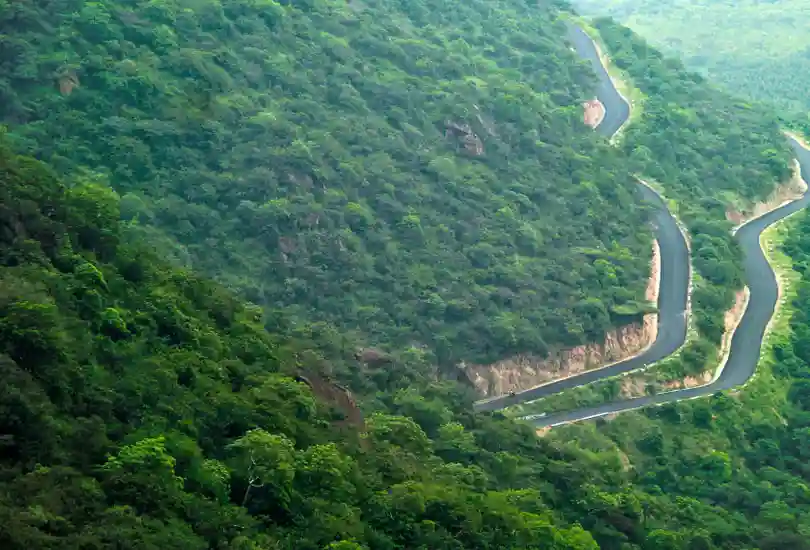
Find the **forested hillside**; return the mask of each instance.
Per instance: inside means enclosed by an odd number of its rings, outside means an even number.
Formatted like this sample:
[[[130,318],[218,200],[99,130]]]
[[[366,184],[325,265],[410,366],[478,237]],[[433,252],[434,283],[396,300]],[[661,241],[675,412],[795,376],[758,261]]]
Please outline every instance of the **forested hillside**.
[[[599,340],[608,328],[634,320],[644,308],[643,291],[651,252],[645,214],[623,162],[582,124],[582,101],[593,96],[588,70],[566,46],[553,1],[528,4],[511,0],[455,2],[317,0],[281,3],[270,0],[31,0],[5,3],[0,15],[0,116],[9,126],[14,149],[45,159],[69,179],[110,185],[122,194],[121,215],[170,256],[221,281],[270,311],[268,327],[298,334],[352,334],[362,343],[422,350],[442,363],[492,360],[518,352],[538,352]]]
[[[336,429],[329,411],[306,387],[289,377],[301,362],[262,329],[260,311],[242,304],[219,286],[167,266],[144,248],[122,243],[118,199],[110,190],[90,184],[67,189],[43,166],[28,158],[13,158],[3,146],[0,156],[0,373],[3,386],[0,404],[0,547],[7,549],[89,548],[150,549],[306,549],[510,547],[582,550],[597,547],[588,533],[559,519],[534,491],[510,492],[517,478],[531,479],[534,466],[519,449],[538,456],[542,449],[531,432],[502,421],[461,416],[467,427],[456,422],[448,403],[463,411],[468,403],[439,386],[421,396],[409,390],[392,395],[392,412],[368,417],[363,434]],[[420,418],[421,426],[400,413]]]
[[[557,550],[806,549],[810,517],[810,471],[806,468],[807,442],[807,321],[801,313],[793,321],[794,336],[776,346],[779,378],[762,373],[759,392],[675,405],[640,414],[630,413],[596,431],[594,425],[565,428],[544,438],[500,415],[471,415],[469,396],[451,384],[420,383],[383,395],[381,409],[359,425],[338,427],[334,411],[291,377],[303,359],[292,352],[295,342],[273,339],[261,328],[261,312],[242,304],[219,286],[167,266],[146,249],[121,241],[127,228],[118,221],[119,197],[99,185],[65,187],[41,164],[26,158],[14,158],[4,148],[0,154],[0,368],[5,389],[0,396],[0,546],[10,549],[91,548],[203,550],[207,548],[333,550],[428,548],[435,550],[503,548]],[[806,272],[810,218],[788,245],[804,278],[796,307],[801,312],[810,308],[810,273]]]
[[[0,156],[0,344],[0,368],[5,389],[0,397],[0,543],[3,548],[238,549],[280,548],[341,550],[419,548],[435,550],[501,548],[580,550],[806,549],[810,525],[810,474],[807,463],[807,341],[810,324],[803,313],[810,308],[810,217],[804,216],[786,246],[802,275],[791,334],[775,346],[776,369],[763,371],[755,385],[744,393],[627,414],[611,422],[559,429],[544,438],[500,415],[471,415],[470,397],[451,384],[420,383],[383,395],[380,411],[360,425],[337,427],[335,413],[292,378],[303,358],[291,352],[295,342],[273,339],[262,330],[259,309],[247,307],[216,285],[167,266],[146,249],[120,240],[127,228],[117,220],[120,201],[110,190],[90,184],[67,189],[43,166],[27,158],[13,158],[4,148]]]
[[[810,110],[810,96],[806,93],[810,82],[810,36],[807,25],[810,14],[810,5],[804,0],[578,0],[573,0],[574,6],[586,16],[611,16],[668,54],[680,57],[690,69],[701,72],[713,82],[742,95],[777,106],[783,114],[800,114]]]
[[[683,518],[683,529],[656,533],[656,543],[642,548],[690,549],[695,548],[754,548],[762,550],[792,549],[803,550],[810,548],[810,472],[807,465],[810,454],[810,383],[810,316],[810,215],[802,213],[784,229],[784,250],[792,259],[793,268],[799,275],[794,297],[786,307],[792,312],[787,332],[774,337],[772,347],[760,363],[757,378],[740,391],[717,395],[709,399],[687,401],[648,410],[644,414],[626,413],[608,422],[555,429],[549,437],[556,441],[573,441],[598,453],[615,446],[625,452],[625,467],[633,473],[635,489],[648,495],[638,499],[642,515],[656,506],[645,499],[650,495],[665,495],[679,506],[675,517]],[[619,545],[605,545],[600,541],[603,548],[619,548]]]
[[[473,414],[471,388],[435,376],[435,364],[469,358],[480,360],[590,341],[642,310],[651,240],[632,174],[647,176],[674,198],[690,230],[698,281],[693,300],[700,339],[677,360],[684,373],[704,367],[718,338],[718,318],[741,283],[737,251],[724,213],[728,202],[760,199],[787,176],[790,157],[773,119],[708,85],[609,20],[597,22],[615,62],[645,94],[642,110],[615,148],[583,126],[581,102],[594,94],[589,73],[566,46],[555,3],[414,1],[134,0],[0,0],[0,115],[9,128],[0,137],[0,549],[283,550],[803,550],[810,549],[810,346],[810,216],[800,215],[785,245],[800,278],[790,332],[775,343],[756,380],[743,391],[554,430],[544,436],[500,414]],[[361,365],[343,341],[380,344],[397,351]],[[326,373],[341,362],[364,400],[310,373]]]

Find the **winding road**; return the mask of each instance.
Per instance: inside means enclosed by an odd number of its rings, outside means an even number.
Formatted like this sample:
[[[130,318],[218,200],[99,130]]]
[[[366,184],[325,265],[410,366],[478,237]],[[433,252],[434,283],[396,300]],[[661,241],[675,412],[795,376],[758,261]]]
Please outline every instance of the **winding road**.
[[[640,408],[709,395],[745,384],[753,375],[759,359],[762,341],[768,324],[774,314],[779,292],[775,275],[760,246],[761,232],[773,224],[810,204],[810,190],[803,196],[741,226],[735,235],[743,250],[745,275],[750,294],[746,310],[732,337],[728,358],[720,374],[707,385],[607,403],[602,405],[542,416],[534,415],[525,418],[538,428],[558,425]],[[658,206],[655,218],[656,234],[661,252],[661,283],[659,291],[659,332],[653,345],[642,354],[607,367],[590,371],[528,390],[513,396],[505,396],[477,403],[475,408],[480,411],[493,410],[554,394],[561,391],[642,368],[677,351],[686,339],[686,309],[689,281],[689,254],[684,238],[662,199],[646,186],[641,186],[644,199]],[[606,116],[596,130],[611,138],[629,119],[630,107],[614,86],[590,37],[578,27],[569,25],[569,38],[579,55],[590,62],[599,80],[597,96],[606,108]],[[790,137],[790,142],[800,163],[802,177],[810,183],[810,151]]]
[[[544,397],[609,377],[615,376],[645,367],[670,355],[679,349],[685,341],[687,330],[687,317],[686,312],[690,279],[690,254],[684,235],[661,197],[645,185],[639,185],[642,198],[655,207],[653,223],[661,254],[659,291],[658,296],[658,332],[652,345],[640,354],[605,367],[587,371],[520,392],[513,396],[503,396],[480,401],[475,404],[475,411],[493,411],[523,402]],[[593,41],[578,27],[571,25],[569,29],[569,38],[581,56],[589,61],[598,77],[597,97],[606,107],[605,117],[595,130],[610,138],[628,121],[631,107],[617,91],[600,59]]]

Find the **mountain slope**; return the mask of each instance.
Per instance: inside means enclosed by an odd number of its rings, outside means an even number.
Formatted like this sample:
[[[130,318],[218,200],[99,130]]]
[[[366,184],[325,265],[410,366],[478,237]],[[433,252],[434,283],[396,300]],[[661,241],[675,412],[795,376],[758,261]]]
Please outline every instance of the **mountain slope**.
[[[651,241],[633,182],[615,154],[583,125],[581,102],[590,97],[588,71],[565,45],[555,3],[487,2],[343,2],[338,0],[280,3],[273,1],[41,1],[14,3],[0,14],[4,50],[0,94],[0,114],[17,149],[47,160],[71,178],[109,183],[122,194],[122,215],[176,259],[213,276],[271,310],[275,329],[323,333],[322,321],[354,333],[362,343],[428,349],[442,362],[487,361],[520,352],[539,352],[599,340],[609,328],[634,320],[642,310]],[[292,327],[277,325],[293,313]]]
[[[68,189],[39,162],[13,156],[0,146],[0,372],[5,387],[0,398],[0,545],[10,549],[116,548],[138,550],[228,548],[239,549],[290,548],[309,550],[528,548],[540,550],[709,549],[804,549],[809,515],[807,443],[807,320],[799,314],[793,322],[794,334],[776,347],[780,363],[775,384],[769,369],[738,399],[725,396],[627,415],[597,431],[592,426],[572,426],[543,438],[502,416],[470,415],[470,398],[450,384],[422,383],[386,396],[384,413],[368,415],[361,433],[337,428],[327,407],[291,378],[303,358],[290,355],[291,342],[263,332],[259,310],[244,305],[217,285],[169,267],[144,248],[121,241],[127,228],[117,220],[118,197],[94,184]],[[810,299],[808,217],[788,245],[804,278],[796,306],[801,313]]]
[[[98,73],[48,73],[52,16],[71,20],[65,41],[121,29],[104,18],[105,3],[3,3],[3,98],[14,147],[41,150],[66,175],[63,181],[42,164],[0,148],[0,410],[0,547],[14,549],[262,549],[331,550],[396,549],[676,550],[807,549],[810,515],[808,350],[810,294],[810,223],[805,215],[787,245],[803,281],[796,298],[792,331],[773,347],[775,362],[742,394],[677,404],[603,423],[565,428],[543,438],[500,415],[472,415],[470,391],[418,374],[364,401],[365,420],[352,426],[293,377],[320,361],[305,342],[264,331],[260,309],[244,304],[218,285],[170,265],[137,236],[156,238],[146,223],[163,198],[140,191],[159,180],[167,197],[177,176],[200,177],[181,189],[208,197],[195,211],[180,193],[153,213],[169,216],[172,204],[185,220],[218,222],[218,192],[224,203],[250,190],[237,185],[248,164],[228,173],[232,138],[202,148],[195,133],[225,125],[235,133],[250,130],[237,110],[246,106],[228,92],[230,115],[223,120],[191,111],[185,99],[167,119],[140,120],[160,110],[135,111],[106,92],[115,79],[91,87]],[[485,155],[453,164],[489,167],[489,150],[504,147],[497,174],[528,163],[516,145],[527,134],[542,153],[528,186],[550,201],[569,193],[631,199],[634,186],[616,152],[579,127],[579,92],[534,114],[512,95],[512,118],[496,129],[510,140],[482,138]],[[725,130],[750,129],[757,112],[737,127],[709,105],[690,103],[691,90],[670,101],[646,104],[656,120],[676,120],[687,129],[674,129],[674,157],[631,157],[638,169],[657,171],[668,188],[716,216],[709,224],[728,228],[713,192],[736,190],[711,163],[700,164],[679,183],[675,164],[696,132],[694,111]],[[628,203],[605,204],[586,216],[570,208],[589,203],[557,200],[541,220],[552,237],[572,235],[616,253],[612,268],[632,286],[631,267],[644,271],[645,236],[636,241],[640,257],[630,259],[631,245],[600,243],[645,218]],[[214,32],[235,32],[236,26],[218,27],[218,3],[193,3],[192,13],[160,0],[141,5],[122,1],[116,6],[157,11],[182,30],[194,16],[207,26],[199,39],[214,44]],[[785,166],[782,158],[771,173],[760,162],[772,139],[758,139],[750,164],[727,156],[758,175],[740,189],[747,199],[768,192]],[[434,3],[409,5],[427,20],[460,22],[470,14],[465,5],[453,4],[457,14]],[[576,247],[559,250],[566,285],[598,266],[575,260]],[[272,24],[273,2],[224,3],[234,21],[260,11]],[[424,358],[415,353],[391,358],[382,371],[419,372]],[[108,166],[120,197],[79,166],[95,170]],[[195,163],[180,164],[177,151],[214,164],[212,180]],[[323,29],[335,22],[319,16],[324,5],[298,4]],[[651,126],[651,141],[639,143],[658,153],[667,134]],[[548,55],[505,58],[502,63],[553,63]],[[283,202],[271,222],[263,230],[283,229],[288,207]],[[660,92],[683,89],[666,78],[648,82]],[[407,87],[394,85],[365,101],[384,101]],[[142,75],[136,73],[118,93],[138,93]],[[688,156],[706,161],[705,135],[695,135],[700,148]],[[153,133],[185,122],[189,134]],[[539,116],[571,125],[531,127]],[[637,69],[647,75],[663,61],[656,57]],[[506,198],[505,188],[494,186],[483,198]],[[198,243],[198,263],[217,252]],[[549,278],[556,299],[570,287]],[[265,145],[260,131],[240,147]],[[634,38],[618,33],[616,38],[646,52]],[[159,104],[177,88],[146,97]],[[303,68],[284,77],[306,84]],[[113,50],[127,40],[93,41]],[[138,16],[128,15],[127,33],[137,29]],[[445,118],[436,118],[435,136],[443,136]],[[611,215],[605,227],[583,222]],[[538,145],[531,131],[544,132],[545,145]],[[565,62],[563,70],[579,74],[578,64]],[[266,150],[251,151],[253,162],[260,163]],[[270,324],[287,326],[282,310]],[[127,146],[141,155],[127,163]],[[171,37],[156,24],[149,32]],[[132,50],[148,58],[149,46]],[[570,314],[589,319],[590,309]],[[113,59],[88,55],[96,63]]]
[[[302,362],[261,328],[261,312],[240,302],[217,285],[167,266],[144,248],[122,243],[116,195],[93,184],[66,189],[44,165],[27,158],[16,158],[0,147],[0,374],[4,387],[0,401],[0,544],[4,548],[238,549],[295,548],[300,550],[415,547],[480,548],[490,544],[550,549],[587,550],[597,548],[590,535],[558,517],[535,498],[523,503],[490,483],[483,467],[459,463],[467,452],[480,452],[473,438],[436,397],[448,390],[436,386],[423,397],[406,391],[397,395],[395,411],[423,411],[422,419],[440,423],[428,429],[435,444],[411,418],[383,413],[367,418],[362,439],[353,429],[337,430],[328,407],[290,377]],[[532,432],[509,426],[514,436],[528,442]],[[488,452],[493,469],[500,459]]]

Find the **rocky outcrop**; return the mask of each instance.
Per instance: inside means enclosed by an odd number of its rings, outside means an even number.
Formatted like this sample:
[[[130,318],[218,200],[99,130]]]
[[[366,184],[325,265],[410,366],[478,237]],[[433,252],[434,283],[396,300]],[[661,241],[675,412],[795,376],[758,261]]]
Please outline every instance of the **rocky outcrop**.
[[[597,99],[593,99],[583,103],[583,108],[584,112],[583,119],[584,123],[591,128],[595,128],[599,126],[604,119],[606,114],[606,110],[602,102]]]
[[[711,382],[714,374],[710,371],[706,371],[696,376],[687,376],[682,379],[669,381],[662,384],[662,391],[668,391],[680,389],[685,389],[703,386]]]
[[[378,366],[389,363],[393,360],[388,354],[376,348],[364,348],[356,351],[355,358],[359,361],[370,366]]]
[[[362,413],[352,393],[348,388],[315,374],[308,373],[295,376],[297,381],[307,385],[318,399],[339,412],[341,417],[334,417],[333,426],[349,426],[362,431],[365,425]]]
[[[706,371],[694,376],[688,376],[678,379],[663,381],[655,381],[653,373],[641,373],[629,375],[621,379],[619,395],[622,399],[630,399],[644,396],[649,394],[648,388],[653,388],[656,393],[685,389],[703,386],[711,382],[714,374],[712,371]]]
[[[741,321],[747,307],[750,294],[747,286],[742,290],[738,291],[735,296],[735,301],[731,309],[726,312],[724,318],[724,332],[721,343],[720,352],[721,361],[719,369],[724,365],[730,351],[731,342],[734,332]]]
[[[469,153],[474,156],[481,156],[484,152],[484,144],[478,135],[474,132],[469,124],[460,124],[449,121],[445,121],[445,136],[449,138],[455,138],[465,149]]]
[[[79,79],[75,72],[70,71],[62,74],[57,77],[57,81],[60,92],[63,96],[69,96],[75,88],[79,87]]]
[[[621,327],[607,333],[603,341],[597,344],[584,345],[555,352],[544,358],[527,354],[515,356],[489,365],[460,365],[468,378],[483,397],[493,397],[507,394],[511,391],[521,391],[577,374],[584,371],[603,367],[639,354],[651,345],[657,334],[657,313],[644,315],[643,321]],[[657,241],[654,246],[650,277],[646,293],[647,300],[657,302],[660,276],[660,254]]]

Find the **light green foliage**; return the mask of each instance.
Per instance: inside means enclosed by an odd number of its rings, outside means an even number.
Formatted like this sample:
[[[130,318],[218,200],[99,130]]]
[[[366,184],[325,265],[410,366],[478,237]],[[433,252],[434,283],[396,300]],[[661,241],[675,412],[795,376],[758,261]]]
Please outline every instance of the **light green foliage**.
[[[299,456],[297,464],[298,479],[304,491],[319,494],[338,502],[342,499],[349,500],[348,495],[354,492],[354,487],[350,482],[354,466],[349,458],[342,456],[334,443],[311,446]]]
[[[215,459],[204,459],[201,464],[197,474],[199,479],[200,485],[210,492],[220,502],[227,502],[230,495],[230,481],[231,473],[229,468],[221,462]]]
[[[255,429],[250,431],[231,445],[231,449],[238,454],[239,467],[241,476],[246,479],[248,484],[243,501],[243,505],[247,503],[250,489],[256,487],[260,489],[262,494],[267,493],[269,499],[275,501],[284,509],[289,505],[292,489],[292,484],[295,477],[295,452],[292,442],[284,435],[269,434],[262,429]]]
[[[422,429],[410,418],[398,416],[392,416],[376,413],[368,419],[368,431],[369,437],[376,442],[386,441],[420,455],[428,453],[430,449],[430,441]]]
[[[436,439],[436,453],[441,456],[446,460],[454,462],[467,462],[476,453],[476,444],[474,435],[466,431],[463,425],[457,422],[451,422],[440,427]]]
[[[341,541],[339,542],[335,542],[329,543],[329,545],[325,547],[325,550],[364,550],[365,547],[360,545],[355,542],[347,541]]]
[[[134,444],[122,447],[117,454],[109,457],[102,467],[105,480],[115,498],[141,509],[175,504],[183,487],[183,479],[175,475],[176,459],[166,452],[165,437],[143,439]]]
[[[667,54],[680,56],[690,69],[703,73],[712,81],[723,85],[733,92],[776,105],[785,113],[803,113],[810,109],[810,103],[806,91],[810,81],[806,75],[810,72],[810,36],[807,32],[806,22],[810,17],[810,6],[803,0],[722,0],[575,0],[572,4],[586,16],[610,16],[632,29]]]
[[[107,284],[103,274],[94,264],[86,261],[77,266],[74,272],[76,276],[80,281],[80,282],[86,286],[97,286],[103,289],[107,289]]]

